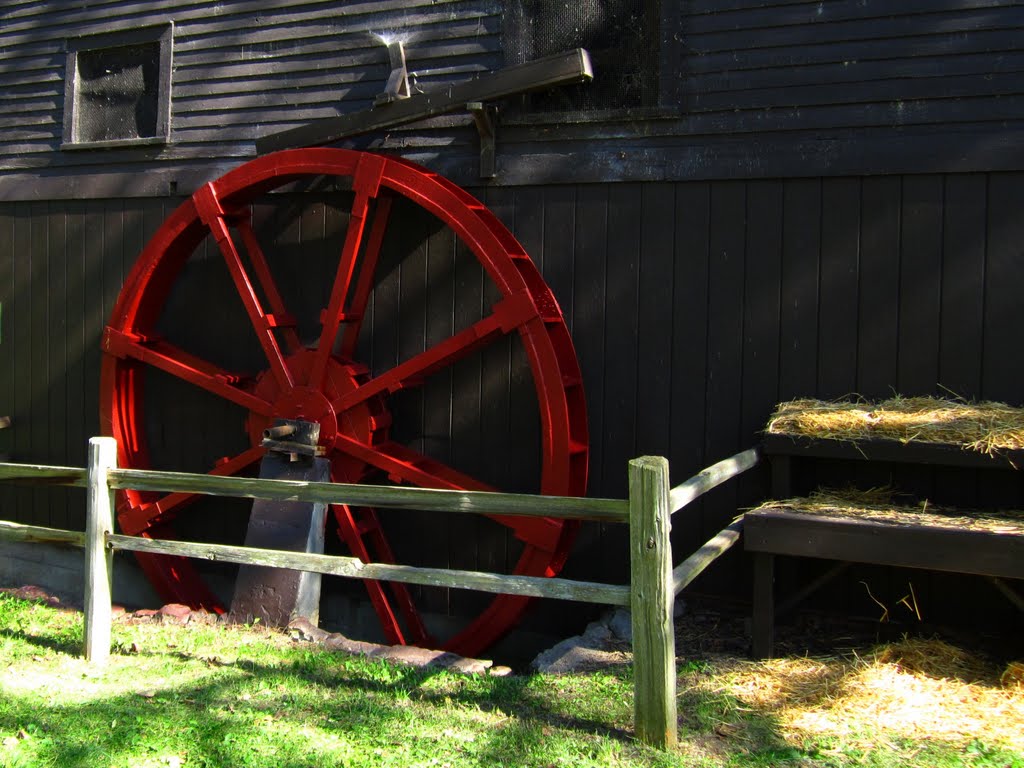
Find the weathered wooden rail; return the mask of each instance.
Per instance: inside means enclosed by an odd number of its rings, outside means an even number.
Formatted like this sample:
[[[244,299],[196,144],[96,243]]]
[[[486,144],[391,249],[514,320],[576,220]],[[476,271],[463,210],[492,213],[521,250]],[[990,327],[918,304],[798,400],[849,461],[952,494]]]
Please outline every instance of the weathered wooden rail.
[[[629,462],[629,500],[597,499],[255,479],[116,468],[116,442],[111,438],[92,438],[87,469],[0,463],[0,480],[76,486],[87,488],[86,531],[76,532],[0,521],[0,539],[85,547],[85,658],[97,666],[105,664],[110,654],[112,562],[113,550],[155,553],[291,569],[350,577],[627,606],[632,609],[635,691],[635,728],[638,739],[664,749],[677,741],[676,674],[673,614],[675,596],[739,538],[742,522],[738,519],[673,569],[670,538],[671,516],[707,491],[756,465],[760,457],[754,448],[712,466],[675,488],[670,490],[668,461],[660,457],[642,457]],[[463,513],[538,516],[629,524],[631,574],[629,586],[569,580],[363,562],[355,558],[125,536],[114,533],[114,495],[117,489],[131,489],[372,506]]]

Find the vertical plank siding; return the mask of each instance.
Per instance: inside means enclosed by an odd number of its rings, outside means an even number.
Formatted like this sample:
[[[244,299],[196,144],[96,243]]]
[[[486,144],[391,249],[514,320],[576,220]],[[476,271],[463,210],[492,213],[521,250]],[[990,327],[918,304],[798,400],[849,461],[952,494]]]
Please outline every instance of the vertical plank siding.
[[[709,184],[687,184],[677,186],[674,226],[677,232],[671,257],[673,264],[673,298],[671,319],[672,339],[671,377],[673,383],[669,417],[672,438],[670,455],[683,465],[704,467],[710,462],[705,460],[706,409],[703,405],[708,392],[708,373],[709,280],[711,201]],[[687,518],[688,525],[675,525],[674,540],[690,551],[700,545],[700,530]],[[703,499],[694,511],[694,519],[704,511]]]
[[[987,205],[987,178],[980,173],[946,177],[942,229],[942,301],[940,321],[939,377],[954,394],[963,391],[980,391],[983,350],[978,341],[983,338],[985,260],[986,242],[972,234],[984,230]]]
[[[638,400],[638,377],[652,375],[652,368],[629,365],[626,361],[636,358],[641,297],[639,291],[642,230],[642,186],[633,184],[609,187],[606,225],[607,257],[603,267],[606,277],[605,298],[598,336],[604,339],[603,400],[598,407],[602,410],[601,464],[590,463],[591,484],[616,475],[619,480],[626,480],[619,468],[638,455],[637,411],[642,407]],[[620,584],[626,579],[625,563],[619,559],[626,534],[619,526],[604,526],[594,562],[610,564],[604,567]],[[590,332],[585,326],[573,321],[575,337],[585,336]],[[607,372],[625,366],[621,376],[609,376]],[[620,485],[624,499],[628,490],[627,485]],[[653,262],[656,254],[648,254]]]
[[[902,179],[898,177],[867,178],[862,181],[860,238],[861,246],[858,316],[857,391],[882,392],[891,380],[891,372],[897,364],[897,334],[893,333],[898,326],[899,294],[900,242]]]
[[[571,305],[563,293],[556,296],[573,327],[589,329],[587,333],[574,333],[573,338],[584,384],[591,441],[590,464],[590,485],[603,473],[605,440],[593,440],[594,435],[604,434],[606,427],[604,402],[605,392],[605,372],[617,365],[606,350],[605,319],[608,314],[608,277],[606,266],[610,252],[608,238],[609,188],[605,184],[576,187],[572,256],[574,267]],[[602,544],[622,535],[619,526],[601,525],[596,528],[585,526],[574,548],[580,553],[579,562],[580,573],[596,579],[601,575],[603,557]],[[546,262],[549,266],[555,258],[567,261],[570,251],[546,249]],[[619,568],[625,568],[625,561],[621,561]]]
[[[826,179],[822,186],[820,268],[820,296],[817,388],[819,396],[828,399],[844,396],[856,391],[856,357],[848,352],[856,348],[857,306],[859,298],[857,289],[860,210],[860,179]]]
[[[671,405],[671,362],[673,354],[673,336],[666,332],[666,320],[672,303],[673,271],[674,265],[666,262],[665,255],[674,250],[674,234],[666,236],[666,223],[671,222],[675,207],[674,189],[672,184],[658,183],[644,186],[641,191],[639,299],[636,329],[636,357],[647,362],[638,372],[635,418],[637,435],[646,435],[647,455],[667,456],[671,442],[671,425],[668,417]]]
[[[942,227],[942,178],[926,176],[906,179],[904,185],[901,232],[899,353],[900,367],[897,379],[897,391],[921,391],[934,385],[938,378],[938,334],[932,331],[939,327]]]
[[[982,389],[993,398],[1016,402],[1020,399],[1020,382],[1024,374],[1024,357],[1020,353],[1019,335],[1014,328],[1019,327],[1021,299],[1018,283],[1024,275],[1024,219],[1020,214],[1024,200],[1024,194],[1019,185],[1022,174],[999,174],[989,177],[988,200],[984,320],[983,329],[984,349],[982,367]]]
[[[821,180],[786,181],[783,190],[783,242],[781,291],[779,399],[790,399],[817,388],[818,364],[819,309],[821,225]]]
[[[558,296],[575,338],[588,396],[592,444],[591,495],[624,497],[626,460],[640,454],[667,454],[675,482],[753,442],[776,400],[801,396],[955,394],[1021,404],[1024,375],[1017,331],[1024,278],[1024,172],[911,177],[563,186],[484,191],[484,200],[521,236]],[[0,397],[14,425],[0,433],[0,447],[16,461],[83,464],[86,438],[97,432],[99,333],[135,256],[174,201],[116,200],[0,204],[0,348],[4,355]],[[498,483],[522,484],[532,471],[534,430],[520,421],[534,407],[509,372],[519,353],[514,344],[498,344],[467,360],[424,389],[392,399],[396,436],[417,435],[417,447]],[[389,366],[480,316],[494,300],[478,268],[443,230],[423,241],[393,244],[393,267],[374,291],[368,357],[375,368]],[[217,253],[204,253],[189,263],[171,313],[200,300],[209,312],[178,315],[177,340],[211,346],[210,322],[244,337],[247,333]],[[489,523],[450,522],[419,528],[399,550],[428,546],[438,563],[504,569],[516,552],[508,538],[488,531]],[[279,229],[273,245],[291,259],[298,247],[327,264],[344,226],[344,204],[306,206],[299,225],[282,226],[267,209],[256,220]],[[21,522],[82,528],[81,499],[58,492],[4,488],[3,517]],[[676,544],[689,547],[766,489],[753,481],[714,495],[676,523]],[[155,386],[152,407],[162,413],[151,435],[163,460],[188,466],[191,460],[175,422],[205,394]],[[590,578],[621,578],[626,568],[620,530],[587,528],[569,568]],[[288,291],[315,307],[324,287],[304,284],[300,269]],[[234,429],[231,413],[209,424],[202,440],[215,442]],[[504,450],[512,462],[489,461]]]

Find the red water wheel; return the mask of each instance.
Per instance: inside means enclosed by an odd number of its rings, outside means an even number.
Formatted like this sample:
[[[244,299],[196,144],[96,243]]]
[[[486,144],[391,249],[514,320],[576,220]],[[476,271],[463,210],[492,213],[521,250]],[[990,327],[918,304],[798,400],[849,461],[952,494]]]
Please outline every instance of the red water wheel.
[[[253,473],[262,456],[261,431],[278,418],[317,421],[335,482],[387,482],[431,488],[497,490],[490,467],[533,466],[537,473],[535,491],[556,495],[583,495],[587,468],[587,427],[579,367],[559,306],[535,266],[510,232],[475,198],[435,173],[399,159],[335,148],[283,151],[251,161],[199,189],[161,224],[124,282],[103,341],[101,416],[103,431],[118,440],[120,464],[125,467],[183,469],[174,457],[193,456],[181,435],[190,433],[200,448],[228,433],[238,440],[223,459],[201,459],[210,475]],[[444,233],[481,276],[480,311],[460,326],[389,355],[379,354],[375,340],[407,306],[379,296],[397,267],[388,245],[425,220]],[[502,389],[527,381],[536,425],[529,446],[492,447],[504,430],[470,425],[474,473],[449,461],[453,451],[430,450],[436,439],[425,433],[430,408],[422,406],[413,424],[402,424],[401,397],[429,386],[494,347],[512,372],[496,385]],[[446,637],[431,637],[415,591],[399,584],[366,583],[385,637],[391,642],[431,645],[470,655],[485,649],[519,620],[527,599],[500,595]],[[504,559],[515,574],[552,576],[562,567],[577,526],[566,521],[496,516],[485,522],[507,541]],[[186,494],[161,495],[129,491],[119,498],[118,521],[124,533],[155,538],[178,538],[216,519],[209,500]],[[283,258],[275,254],[265,232],[280,232],[287,224],[253,224],[267,208],[279,207],[283,219],[309,189],[327,189],[340,201],[336,242],[304,232]],[[411,551],[402,531],[389,531],[381,517],[418,514],[335,505],[329,518],[345,547],[364,561],[393,562],[397,550]],[[163,599],[221,611],[221,605],[187,558],[139,556],[144,571]],[[217,285],[227,294],[216,300],[183,298],[194,284]],[[450,423],[462,422],[461,398],[452,390],[444,410]],[[489,376],[482,376],[474,413],[487,413]],[[456,297],[458,292],[426,281],[421,293]],[[190,325],[189,341],[179,341],[173,329]],[[457,440],[467,429],[453,427],[444,439]],[[256,354],[236,369],[247,344]],[[233,308],[242,322],[222,319]],[[453,543],[472,552],[474,541]],[[304,329],[299,314],[314,318]],[[175,385],[186,394],[170,395]]]

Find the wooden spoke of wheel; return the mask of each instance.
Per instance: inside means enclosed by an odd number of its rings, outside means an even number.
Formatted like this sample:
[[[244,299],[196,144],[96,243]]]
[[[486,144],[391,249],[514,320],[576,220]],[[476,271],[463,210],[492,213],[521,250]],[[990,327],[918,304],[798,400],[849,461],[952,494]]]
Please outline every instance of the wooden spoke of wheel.
[[[430,644],[431,638],[405,584],[390,582],[391,600],[386,593],[383,583],[367,580],[366,584],[371,601],[386,637],[391,644]],[[339,535],[346,543],[353,554],[364,562],[394,563],[395,559],[388,542],[384,535],[375,510],[364,508],[356,511],[347,505],[331,505],[338,527]],[[367,544],[367,538],[372,542],[374,555]],[[392,598],[399,608],[397,613],[392,605]],[[399,619],[399,613],[404,621],[405,631]]]

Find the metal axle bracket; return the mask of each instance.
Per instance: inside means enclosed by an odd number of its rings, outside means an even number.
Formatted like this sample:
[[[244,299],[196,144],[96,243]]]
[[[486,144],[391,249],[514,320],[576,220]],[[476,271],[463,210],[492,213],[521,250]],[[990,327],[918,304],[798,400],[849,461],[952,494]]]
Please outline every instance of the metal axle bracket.
[[[320,434],[320,427],[318,423],[299,420],[281,419],[276,419],[273,426],[264,430],[261,445],[269,451],[288,455],[291,462],[297,461],[302,457],[317,457],[325,455],[325,449],[318,445]]]

